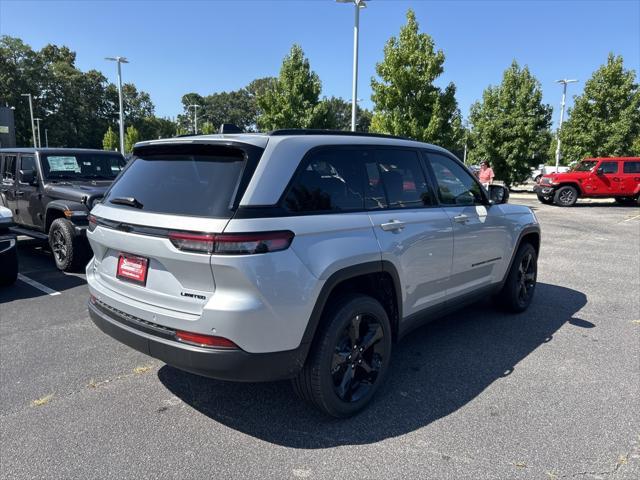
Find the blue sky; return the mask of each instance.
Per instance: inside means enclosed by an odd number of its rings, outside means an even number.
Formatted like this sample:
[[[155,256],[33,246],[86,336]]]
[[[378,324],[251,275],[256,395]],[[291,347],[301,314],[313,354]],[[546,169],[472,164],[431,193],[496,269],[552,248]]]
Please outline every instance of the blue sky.
[[[294,42],[300,44],[323,83],[323,94],[351,98],[353,7],[330,0],[264,1],[56,1],[0,0],[0,33],[20,37],[37,49],[48,43],[64,44],[77,52],[77,65],[84,70],[94,68],[103,71],[111,80],[115,80],[115,65],[102,60],[106,56],[123,55],[132,62],[124,67],[123,78],[151,94],[158,116],[173,116],[180,112],[180,96],[192,90],[203,95],[242,87],[255,78],[277,74],[283,57]],[[530,67],[542,84],[545,102],[554,105],[554,123],[557,119],[561,90],[553,81],[564,77],[581,79],[581,84],[570,86],[570,94],[581,93],[585,81],[611,51],[623,55],[628,68],[640,70],[640,0],[604,1],[591,0],[575,1],[429,1],[371,0],[361,15],[359,98],[364,99],[363,106],[370,108],[370,77],[375,74],[375,64],[382,59],[384,43],[404,25],[406,9],[414,8],[422,31],[429,33],[446,56],[445,71],[438,82],[441,86],[453,80],[457,87],[457,97],[464,116],[486,86],[499,83],[503,72],[514,58]]]

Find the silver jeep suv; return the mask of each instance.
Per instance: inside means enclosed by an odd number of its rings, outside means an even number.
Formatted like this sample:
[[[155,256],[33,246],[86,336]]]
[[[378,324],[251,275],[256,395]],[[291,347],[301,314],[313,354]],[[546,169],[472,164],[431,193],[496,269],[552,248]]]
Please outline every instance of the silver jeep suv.
[[[411,330],[444,313],[489,296],[514,313],[528,308],[535,290],[540,231],[536,217],[528,207],[505,204],[509,194],[502,186],[486,191],[459,160],[443,148],[397,137],[339,132],[282,130],[264,134],[226,134],[186,137],[137,143],[132,159],[89,217],[88,237],[95,255],[86,268],[90,293],[89,314],[99,328],[117,340],[180,369],[212,378],[239,381],[293,380],[294,389],[305,400],[336,418],[350,416],[368,403],[388,373],[393,345]]]

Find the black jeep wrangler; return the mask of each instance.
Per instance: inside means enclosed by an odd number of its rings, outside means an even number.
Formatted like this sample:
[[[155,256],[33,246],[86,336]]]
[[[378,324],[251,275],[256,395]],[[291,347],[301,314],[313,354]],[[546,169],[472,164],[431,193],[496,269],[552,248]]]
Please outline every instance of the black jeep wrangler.
[[[125,165],[126,161],[119,153],[99,150],[44,148],[17,148],[13,149],[0,149],[0,205],[9,208],[13,213],[13,220],[16,226],[12,229],[15,233],[48,240],[58,268],[64,271],[73,271],[84,265],[89,259],[91,251],[85,236],[88,214],[95,203],[101,199],[107,189]]]

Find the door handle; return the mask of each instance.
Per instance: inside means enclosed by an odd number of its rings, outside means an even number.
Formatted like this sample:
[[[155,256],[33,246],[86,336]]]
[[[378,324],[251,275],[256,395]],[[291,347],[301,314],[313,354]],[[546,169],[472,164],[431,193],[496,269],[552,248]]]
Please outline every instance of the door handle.
[[[616,177],[615,178],[614,176],[613,181],[620,182],[621,180],[620,178]]]
[[[18,197],[20,197],[24,195],[24,192],[20,191],[16,191],[18,192],[15,192],[15,196]]]
[[[380,225],[383,231],[397,231],[402,229],[405,227],[405,223],[397,220],[391,220],[387,223],[383,223]]]
[[[469,218],[467,215],[461,214],[460,215],[454,216],[453,219],[456,223],[466,224],[469,219]]]

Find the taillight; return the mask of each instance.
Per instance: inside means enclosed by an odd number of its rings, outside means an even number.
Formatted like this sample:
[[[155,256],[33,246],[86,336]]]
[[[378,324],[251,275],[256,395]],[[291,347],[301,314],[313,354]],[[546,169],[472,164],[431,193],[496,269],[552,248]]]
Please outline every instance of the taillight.
[[[93,215],[89,214],[87,218],[88,222],[88,230],[91,232],[93,232],[97,226],[97,218]]]
[[[208,347],[228,349],[239,349],[239,347],[232,341],[222,337],[201,334],[182,331],[176,331],[176,338],[181,341],[187,343],[203,347]]]
[[[215,236],[211,234],[180,233],[179,233],[170,233],[169,238],[175,247],[181,250],[199,253],[213,253]]]
[[[169,240],[180,250],[200,253],[236,255],[266,253],[284,250],[289,247],[294,237],[293,231],[278,231],[274,232],[258,232],[254,233],[222,234],[169,233]]]

